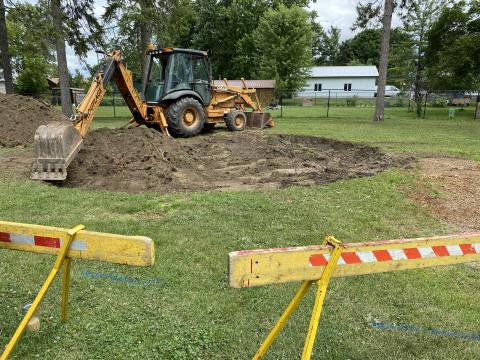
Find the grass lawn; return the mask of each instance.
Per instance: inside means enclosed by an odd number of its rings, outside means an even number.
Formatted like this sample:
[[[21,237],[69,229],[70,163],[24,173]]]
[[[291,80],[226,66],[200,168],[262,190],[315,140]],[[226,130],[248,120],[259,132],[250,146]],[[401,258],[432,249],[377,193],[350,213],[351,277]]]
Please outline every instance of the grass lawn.
[[[318,244],[327,233],[347,242],[446,234],[458,230],[439,221],[407,198],[403,190],[415,190],[416,176],[402,170],[391,170],[372,177],[338,182],[324,186],[294,187],[280,190],[182,193],[169,195],[120,193],[58,188],[31,181],[14,179],[7,173],[0,172],[0,219],[68,227],[83,223],[89,230],[150,236],[156,243],[156,265],[151,268],[136,268],[95,262],[73,261],[68,323],[60,324],[60,281],[56,281],[41,307],[42,328],[39,333],[24,335],[14,353],[12,359],[250,359],[300,284],[291,284],[245,289],[230,289],[227,285],[227,255],[230,251],[256,248]],[[480,334],[479,269],[465,265],[402,272],[334,279],[327,297],[314,352],[314,359],[477,359],[480,352],[480,341],[436,335],[432,333],[374,329],[371,324],[376,321],[444,330],[448,332]],[[416,119],[404,110],[388,109],[385,124],[370,123],[371,109],[334,108],[329,119],[317,116],[318,108],[290,108],[284,109],[284,116],[270,132],[310,134],[375,144],[389,150],[419,153],[446,153],[478,159],[479,124],[471,120],[471,109],[452,121],[442,115],[447,109],[440,109],[434,118]],[[19,306],[32,300],[51,267],[54,257],[0,250],[0,294],[1,304],[0,343],[5,345],[21,318]],[[296,312],[267,355],[266,359],[295,359],[300,357],[312,305],[313,291]],[[122,125],[128,117],[127,109],[117,109],[124,118],[113,119],[106,108],[102,108],[94,125],[98,127]],[[117,281],[127,276],[131,281]]]

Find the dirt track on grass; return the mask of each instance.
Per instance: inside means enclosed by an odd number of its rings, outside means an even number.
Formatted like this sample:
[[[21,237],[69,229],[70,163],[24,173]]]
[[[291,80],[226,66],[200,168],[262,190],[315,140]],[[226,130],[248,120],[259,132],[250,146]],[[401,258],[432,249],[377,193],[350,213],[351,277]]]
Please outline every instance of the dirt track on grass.
[[[420,174],[427,183],[419,184],[418,191],[414,196],[416,201],[429,207],[433,214],[448,223],[457,226],[466,231],[473,230],[480,230],[480,163],[476,161],[453,158],[445,158],[434,157],[430,158],[419,159]]]

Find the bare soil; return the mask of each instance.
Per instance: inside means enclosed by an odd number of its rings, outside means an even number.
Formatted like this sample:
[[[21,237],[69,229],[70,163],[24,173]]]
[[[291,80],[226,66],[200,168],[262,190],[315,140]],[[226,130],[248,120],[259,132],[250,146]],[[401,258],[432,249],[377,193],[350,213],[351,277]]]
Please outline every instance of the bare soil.
[[[84,146],[69,168],[69,174],[66,182],[53,184],[64,187],[81,187],[117,191],[136,192],[151,191],[165,193],[180,191],[279,188],[295,185],[307,186],[332,182],[337,180],[373,175],[392,166],[403,166],[410,163],[410,158],[386,154],[375,148],[363,145],[305,136],[269,135],[267,131],[252,130],[241,132],[212,131],[197,137],[186,139],[165,138],[157,131],[145,128],[129,129],[101,129],[90,132],[86,138]],[[29,177],[34,133],[38,126],[49,122],[66,120],[62,113],[35,99],[18,95],[0,95],[0,148],[0,165],[3,170],[24,178]],[[4,147],[17,147],[10,150]]]
[[[101,129],[91,132],[87,138],[84,147],[70,167],[68,179],[62,186],[133,192],[152,191],[165,193],[179,191],[226,189],[245,189],[280,188],[292,185],[310,185],[323,184],[338,180],[373,175],[392,166],[403,166],[410,163],[411,158],[388,155],[375,148],[347,142],[342,142],[315,137],[284,135],[268,135],[268,131],[251,130],[242,132],[227,132],[217,131],[187,139],[171,139],[163,137],[159,132],[145,128],[134,129]]]
[[[418,191],[414,196],[416,201],[429,207],[435,216],[450,224],[460,227],[463,230],[480,230],[480,163],[476,161],[453,158],[448,158],[430,157],[419,160],[420,173],[424,181],[418,186]]]
[[[60,112],[56,110],[47,104],[33,98],[19,95],[8,95],[0,94],[0,146],[6,147],[25,146],[32,146],[33,144],[35,131],[38,126],[54,121],[67,121],[66,117]]]

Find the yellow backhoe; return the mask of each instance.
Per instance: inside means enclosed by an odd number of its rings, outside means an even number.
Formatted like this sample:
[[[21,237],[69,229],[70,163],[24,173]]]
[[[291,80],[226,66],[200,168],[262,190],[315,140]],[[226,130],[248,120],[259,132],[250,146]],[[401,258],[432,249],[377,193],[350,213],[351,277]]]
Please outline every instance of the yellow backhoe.
[[[114,81],[133,116],[130,122],[131,127],[144,125],[158,130],[167,136],[186,137],[197,135],[206,127],[212,127],[219,123],[224,123],[231,131],[240,131],[247,127],[263,128],[273,126],[273,120],[269,113],[263,112],[255,89],[248,87],[242,78],[243,87],[230,86],[225,78],[223,86],[213,86],[209,60],[206,52],[188,49],[170,48],[155,49],[151,46],[147,51],[149,62],[149,73],[143,99],[135,89],[131,73],[122,62],[120,51],[114,51],[106,57],[103,65],[95,76],[88,92],[69,122],[56,122],[41,126],[36,130],[34,142],[35,158],[32,164],[31,179],[64,181],[67,176],[67,168],[78,152],[105,94],[110,79]]]

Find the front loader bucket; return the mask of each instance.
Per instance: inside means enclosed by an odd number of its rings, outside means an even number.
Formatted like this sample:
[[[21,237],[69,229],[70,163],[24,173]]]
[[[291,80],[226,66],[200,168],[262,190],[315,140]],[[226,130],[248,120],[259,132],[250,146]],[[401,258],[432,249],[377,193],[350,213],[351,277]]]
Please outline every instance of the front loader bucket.
[[[34,139],[34,144],[35,158],[32,164],[31,178],[37,180],[59,181],[67,179],[67,168],[82,146],[83,140],[79,132],[71,123],[65,122],[53,122],[46,125],[42,125],[37,128]]]
[[[266,112],[246,112],[247,120],[247,127],[252,128],[258,128],[262,129],[266,127],[274,127],[274,122],[272,117],[270,113]]]

